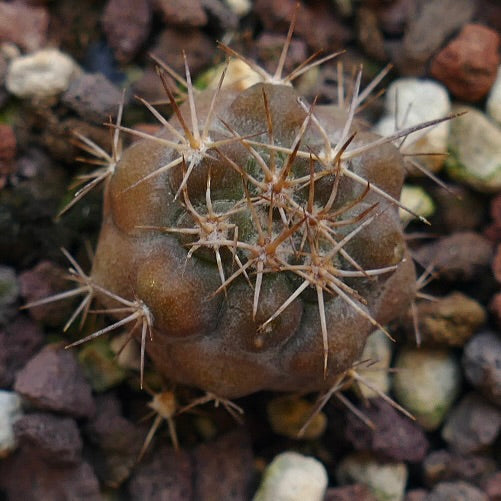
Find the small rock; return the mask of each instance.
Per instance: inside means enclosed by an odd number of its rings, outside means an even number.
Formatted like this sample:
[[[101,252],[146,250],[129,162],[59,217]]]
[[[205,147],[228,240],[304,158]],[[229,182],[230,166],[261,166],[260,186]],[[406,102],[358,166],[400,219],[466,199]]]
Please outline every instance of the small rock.
[[[432,226],[436,233],[449,234],[468,231],[473,231],[485,225],[486,214],[485,205],[485,200],[483,196],[470,190],[464,186],[460,185],[453,186],[449,184],[448,189],[438,186],[434,186],[430,187],[430,193],[437,205],[432,221]]]
[[[25,316],[18,316],[4,327],[0,329],[0,388],[8,388],[13,384],[16,372],[24,366],[28,361],[38,350],[43,342],[44,336],[39,326]]]
[[[155,4],[162,14],[166,23],[173,25],[196,27],[206,25],[208,20],[207,15],[202,6],[202,0],[191,0],[190,2],[186,2],[183,0],[155,0]]]
[[[481,192],[495,192],[501,190],[501,128],[491,121],[482,113],[475,108],[463,106],[453,108],[454,112],[468,111],[466,114],[452,121],[449,146],[451,155],[446,161],[447,170],[450,176]]]
[[[435,212],[435,205],[432,198],[428,194],[421,186],[413,186],[406,184],[402,187],[400,202],[414,213],[421,217],[428,218]],[[407,210],[399,208],[399,217],[404,225],[417,218]]]
[[[379,461],[369,454],[365,453],[352,453],[345,457],[338,466],[336,472],[336,477],[339,483],[344,484],[348,484],[354,482],[363,484],[368,486],[372,493],[378,501],[402,501],[407,480],[408,472],[405,463],[400,462],[392,463]]]
[[[357,21],[356,25],[357,31],[357,38],[366,53],[370,56],[379,61],[386,61],[388,58],[383,33],[379,25],[377,13],[373,9],[362,6],[356,10],[357,16]]]
[[[162,32],[159,37],[155,46],[151,52],[160,59],[167,62],[172,68],[184,75],[185,74],[183,53],[179,49],[181,46],[186,55],[191,74],[196,75],[202,69],[210,65],[212,61],[216,47],[212,39],[203,32],[197,29],[193,29],[169,27]],[[162,95],[165,97],[165,90]]]
[[[253,461],[253,455],[248,434],[243,428],[226,434],[213,441],[201,444],[194,450],[195,474],[194,500],[207,501],[214,499],[243,500],[249,499],[251,484],[254,476]]]
[[[238,59],[231,59],[228,64],[224,63],[218,65],[204,73],[203,78],[207,88],[215,90],[218,87],[221,76],[226,67],[226,72],[222,87],[229,87],[241,92],[257,83],[262,82],[262,77],[245,63]]]
[[[374,398],[381,394],[388,394],[390,387],[390,379],[388,370],[390,366],[393,353],[392,344],[391,340],[386,336],[384,332],[378,329],[368,337],[361,356],[359,360],[367,360],[370,366],[365,369],[363,363],[357,371],[358,373],[376,389],[372,389],[364,385],[359,385],[358,390],[364,398]]]
[[[95,405],[92,398],[90,386],[84,377],[73,353],[64,349],[59,345],[47,345],[18,372],[14,387],[16,391],[38,409],[45,409],[63,413],[76,417],[89,417],[93,415],[95,410]]]
[[[5,325],[15,314],[17,309],[15,304],[19,295],[19,286],[15,271],[14,269],[9,267],[0,265],[0,326]]]
[[[400,72],[409,75],[422,75],[425,71],[426,64],[435,51],[440,48],[443,42],[465,23],[471,19],[475,11],[475,2],[471,0],[435,0],[431,2],[413,2],[403,40],[402,47],[395,51],[394,60]],[[440,19],[440,23],[436,23],[437,19]]]
[[[375,127],[375,132],[384,136],[390,135],[399,129],[415,126],[427,121],[445,117],[450,113],[451,105],[447,91],[444,86],[435,81],[410,78],[401,78],[391,84],[385,97],[385,115]],[[423,129],[409,135],[402,148],[403,153],[409,154],[418,153],[447,153],[450,124],[448,120],[429,129]],[[413,161],[434,172],[438,171],[443,165],[445,156],[434,156],[408,157]],[[419,170],[409,164],[409,168],[412,173],[419,174]]]
[[[17,143],[14,132],[11,126],[7,124],[0,124],[0,178],[3,178],[12,174],[16,171],[16,166],[14,160],[16,155]]]
[[[63,94],[62,99],[63,103],[70,108],[75,111],[85,120],[101,124],[109,116],[115,116],[122,96],[118,88],[108,80],[105,76],[100,73],[95,74],[84,74],[72,81],[67,91]]]
[[[256,48],[259,60],[263,62],[265,67],[270,73],[274,73],[283,47],[286,40],[285,36],[268,33],[264,33],[256,39]],[[284,68],[283,75],[290,73],[293,69],[301,64],[308,57],[306,44],[301,40],[293,40],[291,41]]]
[[[6,86],[8,91],[20,98],[45,98],[55,96],[65,91],[69,86],[71,81],[80,71],[76,63],[67,55],[55,49],[43,49],[28,55],[18,57],[11,61],[6,78]]]
[[[412,489],[408,491],[407,491],[405,496],[404,501],[426,501],[428,493],[429,492],[424,489]]]
[[[323,501],[377,501],[367,486],[360,484],[347,485],[349,486],[338,487],[328,488]]]
[[[496,462],[490,457],[483,455],[463,455],[443,449],[434,451],[428,455],[423,463],[423,472],[425,483],[429,486],[433,486],[439,482],[455,480],[463,480],[477,485],[485,476],[496,470]]]
[[[458,481],[456,482],[444,482],[437,485],[430,493],[425,500],[427,501],[488,501],[487,496],[480,490],[472,485],[462,481]]]
[[[356,416],[348,414],[345,434],[347,439],[353,446],[355,450],[369,451],[382,455],[390,460],[417,462],[424,458],[429,445],[426,436],[420,427],[409,419],[398,412],[388,403],[381,399],[371,399],[369,407],[363,409],[363,413],[374,424],[375,428],[371,429]]]
[[[501,125],[501,65],[498,68],[496,80],[492,86],[487,99],[486,108],[488,115],[493,119],[499,124]]]
[[[128,488],[131,501],[155,501],[159,500],[182,501],[193,499],[199,499],[193,497],[192,479],[194,474],[192,462],[189,454],[182,450],[177,451],[169,447],[165,446],[158,450],[148,459],[141,462],[134,471],[129,483]],[[214,500],[219,499],[214,496]]]
[[[466,377],[471,384],[476,388],[490,401],[501,408],[501,339],[493,332],[486,331],[479,334],[472,338],[466,345],[463,354],[462,363]]]
[[[78,354],[78,359],[86,378],[95,392],[102,392],[110,389],[121,383],[125,378],[127,374],[118,364],[115,356],[110,347],[107,339],[102,337],[85,344]]]
[[[81,460],[81,456],[83,444],[80,435],[77,424],[73,419],[46,413],[33,413],[24,416],[17,420],[14,426],[15,434],[21,448],[30,448],[41,459],[52,464],[56,464],[77,465]]]
[[[483,489],[487,496],[490,501],[501,501],[501,470],[489,476],[489,477],[483,481]]]
[[[56,501],[70,500],[103,501],[100,491],[98,480],[89,464],[82,462],[75,466],[68,466],[54,465],[39,458],[33,451],[22,449],[0,463],[0,490],[6,494],[6,499],[13,501],[36,500],[52,500]]]
[[[232,12],[238,16],[238,17],[242,17],[249,13],[252,8],[251,0],[225,0],[225,2]]]
[[[139,369],[140,365],[140,345],[133,339],[131,340],[128,332],[123,332],[125,333],[114,335],[109,341],[109,345],[115,356],[116,363],[120,368],[125,369],[133,370],[135,371]]]
[[[449,445],[453,449],[461,453],[472,453],[484,450],[495,441],[499,433],[501,426],[501,411],[488,402],[482,397],[474,393],[469,393],[451,410],[442,429],[442,437]]]
[[[396,398],[401,405],[414,415],[423,428],[430,431],[438,428],[456,397],[460,389],[461,375],[459,365],[453,355],[446,350],[416,349],[405,348],[398,354],[395,366],[398,370],[394,376],[393,388]]]
[[[16,1],[14,2],[0,2],[0,43],[7,42],[11,42],[28,52],[32,52],[39,49],[46,44],[49,22],[49,13],[45,7],[37,7],[24,5],[23,2]]]
[[[495,277],[498,282],[501,282],[501,244],[497,246],[492,266],[494,274]]]
[[[308,400],[291,396],[284,397],[276,397],[269,401],[267,407],[268,420],[274,432],[281,435],[294,439],[300,439],[309,440],[319,438],[325,431],[327,424],[327,419],[324,413],[318,412],[300,437],[299,432],[314,411],[315,404],[310,403]]]
[[[461,347],[477,330],[486,320],[487,315],[481,304],[459,292],[454,292],[435,301],[422,301],[417,304],[417,315],[419,331],[423,345],[438,346]],[[411,338],[415,335],[413,322],[413,318],[407,318],[405,324],[408,337]]]
[[[26,303],[34,302],[51,296],[68,289],[68,282],[66,278],[66,272],[64,269],[50,261],[42,261],[33,268],[25,271],[20,274],[19,279],[21,296],[25,299]],[[58,301],[31,308],[29,308],[29,313],[32,318],[37,321],[52,327],[57,327],[66,322],[71,314],[71,302]]]
[[[496,31],[480,24],[466,24],[457,37],[453,40],[432,59],[430,70],[431,75],[438,80],[443,82],[455,97],[464,101],[473,102],[480,100],[487,94],[495,81],[500,58],[498,53],[500,38]]]
[[[380,5],[376,8],[379,24],[384,33],[394,35],[401,35],[405,32],[406,25],[413,13],[413,3],[408,0],[397,0],[390,3],[382,2],[382,5]]]
[[[151,8],[149,0],[108,0],[103,13],[102,21],[103,29],[105,33],[109,44],[114,51],[116,57],[121,63],[129,62],[139,50],[149,35],[151,22]]]
[[[327,473],[323,465],[317,460],[311,457],[307,457],[294,452],[285,452],[276,456],[265,470],[261,484],[252,501],[319,501],[323,500],[327,485]]]
[[[131,422],[122,416],[119,400],[109,393],[96,398],[96,413],[86,426],[85,431],[89,439],[95,446],[91,452],[97,475],[105,485],[116,488],[122,484],[129,476],[136,463],[143,442],[143,438],[139,429]],[[147,497],[143,499],[151,499]]]
[[[225,4],[224,0],[202,0],[202,5],[205,11],[207,12],[209,20],[209,25],[222,32],[233,32],[239,30],[239,20],[237,15]]]
[[[308,4],[303,4],[297,19],[295,33],[298,37],[303,38],[312,50],[323,50],[327,47],[331,50],[341,49],[351,37],[350,29],[338,19],[330,2],[318,1]],[[254,4],[254,11],[268,31],[280,31],[289,24],[296,6],[295,0],[257,0]]]
[[[443,237],[429,244],[424,245],[415,252],[415,259],[424,267],[433,266],[433,272],[438,276],[447,280],[456,281],[466,281],[476,279],[487,271],[492,259],[493,253],[493,245],[484,237],[474,232],[460,232],[449,236]]]
[[[21,399],[16,393],[0,390],[0,459],[9,455],[11,451],[15,449],[17,443],[14,431],[14,423],[22,416]]]
[[[498,293],[493,296],[489,305],[489,309],[492,313],[499,327],[500,325],[501,327],[501,293]]]

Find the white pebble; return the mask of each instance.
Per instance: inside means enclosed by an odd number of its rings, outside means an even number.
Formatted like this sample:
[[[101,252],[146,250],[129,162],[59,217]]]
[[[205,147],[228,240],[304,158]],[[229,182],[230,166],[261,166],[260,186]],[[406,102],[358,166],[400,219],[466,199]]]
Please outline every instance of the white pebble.
[[[450,113],[451,105],[447,91],[444,86],[434,81],[411,78],[403,78],[397,80],[390,86],[386,95],[385,106],[385,115],[376,125],[373,131],[384,136],[389,136],[397,130],[418,125],[424,122],[444,117]],[[438,125],[420,130],[409,135],[405,141],[401,151],[405,153],[446,153],[450,126],[448,120]],[[421,156],[413,159],[433,171],[437,171],[443,164],[446,156],[435,156],[425,157]],[[396,145],[402,140],[396,140]]]
[[[424,429],[432,431],[439,427],[455,399],[461,386],[461,372],[458,362],[452,353],[444,349],[406,348],[399,351],[395,364],[397,371],[394,376],[393,387],[396,399],[400,404],[415,416],[417,421]]]
[[[0,390],[0,458],[6,457],[11,451],[15,449],[16,444],[13,426],[15,422],[22,415],[21,400],[18,393]]]
[[[499,66],[496,80],[493,85],[489,93],[486,105],[486,109],[489,116],[501,125],[501,66]]]
[[[324,497],[328,479],[326,471],[323,465],[317,460],[311,457],[307,457],[294,452],[285,452],[275,457],[266,470],[261,484],[258,491],[252,501],[321,501]]]
[[[454,111],[467,113],[452,121],[449,145],[451,155],[447,161],[447,169],[450,176],[479,191],[490,193],[498,192],[501,188],[501,127],[491,120],[483,113],[470,106],[456,106]]]
[[[381,462],[368,453],[362,453],[358,452],[346,456],[339,465],[336,472],[337,481],[341,484],[347,484],[360,483],[367,486],[378,501],[402,501],[404,497],[404,493],[408,475],[408,471],[404,462]]]
[[[12,60],[9,66],[6,79],[6,87],[9,92],[21,98],[43,98],[58,95],[67,89],[73,77],[77,75],[80,71],[77,65],[72,58],[56,49],[44,49],[25,56],[18,57]]]

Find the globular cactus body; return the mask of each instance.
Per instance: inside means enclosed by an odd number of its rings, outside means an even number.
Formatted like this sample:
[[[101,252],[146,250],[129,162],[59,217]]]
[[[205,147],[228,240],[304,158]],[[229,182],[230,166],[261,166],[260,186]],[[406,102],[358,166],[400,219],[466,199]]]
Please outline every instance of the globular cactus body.
[[[232,86],[193,93],[190,85],[188,99],[156,136],[146,136],[125,150],[105,185],[103,223],[91,275],[92,282],[115,295],[142,304],[150,316],[151,339],[142,332],[147,351],[157,370],[169,380],[203,389],[225,398],[234,398],[262,390],[287,391],[324,391],[359,358],[368,334],[405,311],[415,294],[415,271],[407,251],[395,202],[399,198],[404,176],[402,155],[389,141],[381,141],[352,117],[357,105],[356,94],[348,111],[335,106],[306,105],[287,81],[262,82],[239,92]],[[112,296],[98,293],[101,302],[113,312],[116,302]]]

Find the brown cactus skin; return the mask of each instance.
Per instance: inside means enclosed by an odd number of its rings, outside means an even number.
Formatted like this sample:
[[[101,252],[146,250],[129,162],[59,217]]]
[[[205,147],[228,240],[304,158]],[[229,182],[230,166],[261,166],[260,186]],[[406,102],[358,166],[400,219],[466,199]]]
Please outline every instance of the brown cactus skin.
[[[150,310],[154,319],[152,340],[147,339],[146,350],[160,374],[171,381],[200,388],[224,398],[236,398],[261,390],[304,392],[328,390],[337,376],[356,362],[375,323],[386,324],[407,309],[415,294],[415,272],[404,241],[396,206],[371,188],[373,184],[398,201],[404,177],[402,156],[391,143],[382,144],[348,160],[348,168],[369,183],[368,187],[342,174],[330,213],[341,212],[335,220],[354,220],[352,224],[334,228],[337,242],[363,224],[363,228],[342,247],[365,271],[395,266],[394,271],[370,277],[339,277],[362,298],[352,298],[366,314],[361,314],[348,300],[331,291],[323,291],[324,306],[319,305],[313,281],[265,330],[261,327],[301,285],[305,278],[292,271],[270,265],[263,275],[257,310],[253,319],[254,291],[241,273],[216,294],[222,283],[212,247],[200,248],[188,259],[190,236],[159,230],[178,226],[194,227],[186,208],[185,193],[174,199],[183,179],[182,164],[145,179],[180,154],[152,138],[136,142],[126,150],[105,187],[103,223],[91,275],[93,282],[123,298],[139,298]],[[291,85],[262,83],[241,92],[223,88],[218,94],[209,133],[212,140],[258,134],[250,140],[268,144],[272,131],[273,144],[290,150],[308,114]],[[227,159],[255,177],[262,176],[244,138],[211,150],[196,164],[187,182],[186,196],[199,213],[206,213],[207,178],[210,171],[212,203],[223,211],[241,203],[241,214],[227,218],[239,228],[238,242],[256,244],[258,230],[243,188],[242,176]],[[288,262],[303,264],[311,258],[312,246],[329,247],[322,236],[312,237],[313,225],[287,211],[296,230],[278,246]],[[329,137],[333,147],[341,140],[348,113],[334,106],[317,106],[311,111]],[[301,138],[300,151],[311,152],[315,173],[323,169],[319,162],[325,141],[312,119]],[[316,207],[326,206],[337,174],[314,178],[314,196]],[[199,124],[203,128],[214,92],[204,91],[194,96]],[[378,138],[354,121],[349,131],[357,133],[350,146],[351,150]],[[305,153],[295,159],[287,180],[310,174],[310,161]],[[254,191],[252,204],[265,230],[270,202]],[[221,250],[226,280],[238,269],[227,247]],[[307,210],[310,182],[293,192],[294,200]],[[321,308],[325,315],[328,342],[327,367],[324,374],[324,347],[321,323]],[[284,230],[276,205],[273,211],[272,238]],[[333,257],[334,268],[355,270],[338,252]],[[254,146],[259,155],[269,163],[274,148]],[[297,248],[304,235],[309,251],[295,257],[292,241]],[[176,142],[176,135],[164,127],[159,136]],[[191,123],[188,103],[180,107],[186,123]],[[249,265],[249,279],[256,288],[258,273]],[[179,120],[175,117],[169,122],[183,134]],[[105,307],[114,307],[109,297],[99,298]],[[238,249],[243,265],[250,254]],[[281,168],[288,158],[283,153]],[[362,223],[372,216],[371,224]],[[342,211],[352,201],[353,207]]]

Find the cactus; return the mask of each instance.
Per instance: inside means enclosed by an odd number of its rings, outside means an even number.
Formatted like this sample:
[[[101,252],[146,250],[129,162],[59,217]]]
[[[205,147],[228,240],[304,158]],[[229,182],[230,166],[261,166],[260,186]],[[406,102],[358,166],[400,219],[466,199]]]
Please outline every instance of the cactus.
[[[222,50],[248,64],[261,82],[241,90],[237,83],[225,85],[225,69],[215,90],[194,90],[187,62],[184,82],[188,99],[180,106],[165,74],[171,70],[159,66],[159,73],[174,113],[169,120],[143,100],[162,128],[154,135],[121,126],[122,106],[116,123],[112,154],[107,154],[88,139],[80,138],[86,150],[96,156],[103,166],[83,180],[89,181],[75,196],[69,207],[96,185],[104,181],[104,203],[102,227],[91,273],[87,276],[69,254],[71,278],[79,284],[76,289],[42,300],[38,304],[81,294],[85,296],[68,324],[81,313],[85,318],[94,297],[115,322],[70,346],[76,345],[125,325],[131,325],[130,337],[138,337],[141,343],[141,381],[146,351],[160,374],[170,381],[196,387],[222,399],[237,398],[260,390],[326,392],[338,385],[358,359],[368,335],[377,327],[390,335],[383,326],[407,309],[416,294],[416,279],[398,215],[399,198],[404,178],[404,160],[393,141],[441,120],[406,129],[384,138],[371,133],[355,116],[385,72],[361,92],[361,69],[353,82],[350,100],[341,91],[338,105],[309,104],[298,95],[291,83],[302,73],[337,54],[313,62],[309,60],[284,77],[283,68],[294,25],[293,21],[275,73],[270,74],[224,45]],[[118,134],[131,133],[140,139],[121,153]]]

